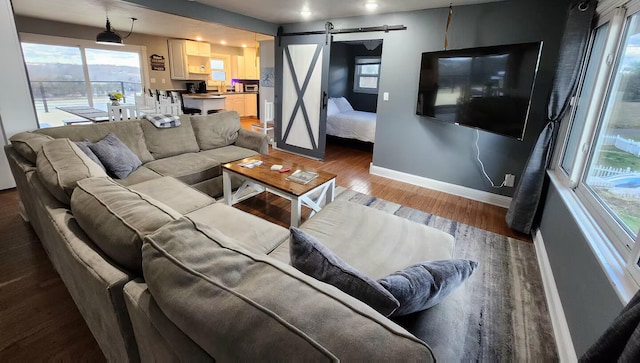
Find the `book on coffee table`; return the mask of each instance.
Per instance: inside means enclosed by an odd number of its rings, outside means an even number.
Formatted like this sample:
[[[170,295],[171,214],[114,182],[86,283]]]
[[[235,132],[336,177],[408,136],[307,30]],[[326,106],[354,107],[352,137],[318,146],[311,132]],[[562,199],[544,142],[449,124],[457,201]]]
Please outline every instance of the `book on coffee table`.
[[[287,180],[301,184],[306,184],[317,177],[318,177],[318,174],[313,172],[306,171],[300,170],[296,170],[295,172],[286,178],[286,180]]]

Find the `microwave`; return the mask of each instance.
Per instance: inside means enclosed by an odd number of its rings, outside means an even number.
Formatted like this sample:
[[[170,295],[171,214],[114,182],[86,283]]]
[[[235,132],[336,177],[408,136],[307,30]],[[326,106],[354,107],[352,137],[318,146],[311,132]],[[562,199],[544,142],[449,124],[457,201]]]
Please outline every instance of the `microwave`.
[[[244,91],[247,92],[258,92],[259,88],[260,87],[256,84],[245,84],[244,87]]]

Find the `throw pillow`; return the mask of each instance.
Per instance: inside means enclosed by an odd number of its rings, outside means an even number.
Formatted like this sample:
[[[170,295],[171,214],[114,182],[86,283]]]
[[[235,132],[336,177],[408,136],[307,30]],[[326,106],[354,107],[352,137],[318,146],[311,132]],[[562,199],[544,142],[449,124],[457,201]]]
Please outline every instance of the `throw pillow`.
[[[290,254],[292,266],[304,273],[316,279],[334,286],[344,292],[364,302],[385,316],[391,315],[399,306],[399,302],[380,284],[351,267],[313,237],[298,228],[291,227]]]
[[[89,144],[88,146],[103,164],[108,172],[119,179],[123,179],[139,167],[142,163],[138,157],[123,143],[113,133],[109,133],[107,136],[98,142],[93,144]]]
[[[92,150],[91,150],[88,145],[92,142],[84,140],[86,141],[76,141],[75,143],[78,147],[81,150],[93,161],[97,164],[104,170],[106,171],[106,168]]]
[[[339,98],[335,98],[334,101],[336,105],[340,112],[345,112],[352,111],[354,110],[350,103],[349,102],[345,97],[341,97]]]
[[[333,98],[329,98],[328,100],[327,109],[327,116],[331,116],[336,114],[340,112],[340,111],[335,103],[334,99]]]
[[[462,259],[451,259],[453,260],[429,261],[420,263],[389,275],[378,280],[380,284],[390,292],[400,302],[400,306],[391,316],[400,316],[427,309],[437,304],[470,276],[478,266],[478,262]]]

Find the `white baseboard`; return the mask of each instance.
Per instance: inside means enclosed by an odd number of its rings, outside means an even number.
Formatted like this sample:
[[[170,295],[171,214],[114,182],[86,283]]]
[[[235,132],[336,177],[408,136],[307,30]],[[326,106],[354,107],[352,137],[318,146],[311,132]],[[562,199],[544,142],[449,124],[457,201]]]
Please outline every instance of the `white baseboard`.
[[[508,208],[511,202],[511,197],[496,194],[444,182],[402,172],[377,166],[370,164],[370,171],[371,174],[423,187],[450,194],[490,204],[506,208]]]
[[[544,288],[545,294],[553,328],[559,355],[560,362],[568,362],[570,363],[577,362],[577,357],[558,291],[548,257],[541,232],[538,228],[533,235],[533,239]]]

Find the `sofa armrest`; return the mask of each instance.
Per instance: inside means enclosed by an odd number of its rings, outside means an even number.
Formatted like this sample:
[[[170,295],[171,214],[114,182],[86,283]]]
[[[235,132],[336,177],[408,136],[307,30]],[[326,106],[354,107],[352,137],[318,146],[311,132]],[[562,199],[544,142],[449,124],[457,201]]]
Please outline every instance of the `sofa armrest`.
[[[261,154],[268,154],[269,139],[268,135],[244,129],[240,129],[238,138],[235,143],[236,146],[242,147],[253,150]]]

